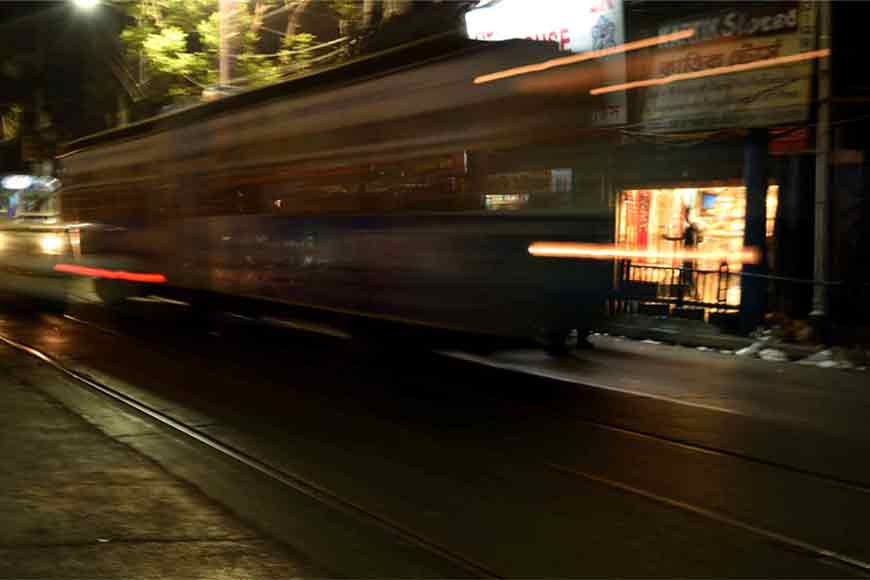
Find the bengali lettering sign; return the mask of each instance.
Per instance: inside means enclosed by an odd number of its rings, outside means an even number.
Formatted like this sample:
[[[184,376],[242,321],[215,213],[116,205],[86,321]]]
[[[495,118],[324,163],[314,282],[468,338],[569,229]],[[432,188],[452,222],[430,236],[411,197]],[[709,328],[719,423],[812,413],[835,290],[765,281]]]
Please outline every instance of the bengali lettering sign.
[[[807,121],[812,93],[813,61],[765,67],[739,72],[727,72],[730,66],[758,63],[811,50],[815,47],[815,10],[811,3],[802,2],[798,5],[765,15],[744,14],[734,11],[704,20],[697,20],[663,28],[666,33],[686,27],[699,26],[701,41],[692,43],[673,43],[655,51],[651,63],[650,77],[657,78],[710,71],[710,75],[647,88],[642,97],[641,118],[646,128],[661,131],[703,130],[730,127],[757,127]]]

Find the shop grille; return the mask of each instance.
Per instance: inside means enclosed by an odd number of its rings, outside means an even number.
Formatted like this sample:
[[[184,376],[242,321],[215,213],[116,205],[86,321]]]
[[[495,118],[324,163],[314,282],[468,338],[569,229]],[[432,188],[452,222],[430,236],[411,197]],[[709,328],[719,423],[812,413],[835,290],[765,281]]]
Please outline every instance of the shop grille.
[[[731,272],[727,263],[714,270],[683,266],[675,266],[640,264],[624,261],[618,267],[617,296],[612,307],[615,312],[636,312],[648,305],[658,308],[646,308],[654,313],[669,314],[675,309],[696,309],[698,317],[705,318],[708,311],[723,312],[733,312],[739,310],[740,298],[740,272]]]

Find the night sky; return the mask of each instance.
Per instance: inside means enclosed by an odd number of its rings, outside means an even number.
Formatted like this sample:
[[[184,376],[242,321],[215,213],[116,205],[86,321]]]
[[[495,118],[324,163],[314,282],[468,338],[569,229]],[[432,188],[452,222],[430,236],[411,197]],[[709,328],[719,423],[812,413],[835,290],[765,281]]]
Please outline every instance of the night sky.
[[[112,11],[96,11],[85,14],[79,12],[67,1],[42,1],[38,2],[0,2],[0,27],[3,37],[0,49],[0,94],[6,103],[12,100],[25,103],[34,103],[36,93],[41,90],[44,96],[44,107],[52,117],[59,137],[63,140],[102,129],[105,125],[105,115],[113,110],[115,83],[106,55],[117,54],[116,41],[119,26]]]

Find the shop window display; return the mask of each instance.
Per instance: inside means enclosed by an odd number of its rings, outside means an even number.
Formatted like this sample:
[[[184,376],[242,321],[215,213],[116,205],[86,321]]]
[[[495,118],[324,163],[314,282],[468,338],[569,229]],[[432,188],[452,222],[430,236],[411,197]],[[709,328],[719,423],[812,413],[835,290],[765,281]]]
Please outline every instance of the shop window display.
[[[732,274],[738,274],[741,269],[740,253],[743,247],[746,205],[746,192],[743,186],[718,186],[714,187],[698,187],[626,190],[621,193],[617,219],[617,241],[626,247],[649,251],[649,257],[634,261],[629,275],[634,280],[658,283],[660,297],[674,297],[676,286],[683,284],[684,299],[708,305],[738,306],[740,302],[740,278],[736,275],[728,275],[725,283],[721,282],[720,269]],[[769,246],[773,235],[779,188],[777,184],[768,187],[766,232]],[[677,255],[680,250],[692,245],[701,255],[697,260],[687,261]],[[685,272],[681,277],[679,268],[692,268],[688,286]]]

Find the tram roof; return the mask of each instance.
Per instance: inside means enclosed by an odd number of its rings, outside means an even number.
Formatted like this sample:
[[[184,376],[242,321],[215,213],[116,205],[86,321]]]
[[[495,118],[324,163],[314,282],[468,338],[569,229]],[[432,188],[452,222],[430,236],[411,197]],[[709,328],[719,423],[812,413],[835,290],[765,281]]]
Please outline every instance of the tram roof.
[[[503,50],[508,46],[527,44],[541,45],[541,43],[525,40],[512,40],[500,42],[487,42],[472,40],[453,34],[443,34],[423,39],[387,50],[298,76],[269,86],[248,90],[210,102],[192,105],[186,108],[158,115],[126,126],[97,133],[68,142],[63,148],[62,157],[90,147],[145,135],[158,127],[163,128],[183,126],[220,115],[229,111],[239,110],[279,98],[332,87],[387,74],[429,62],[454,58],[460,55],[485,50]]]

